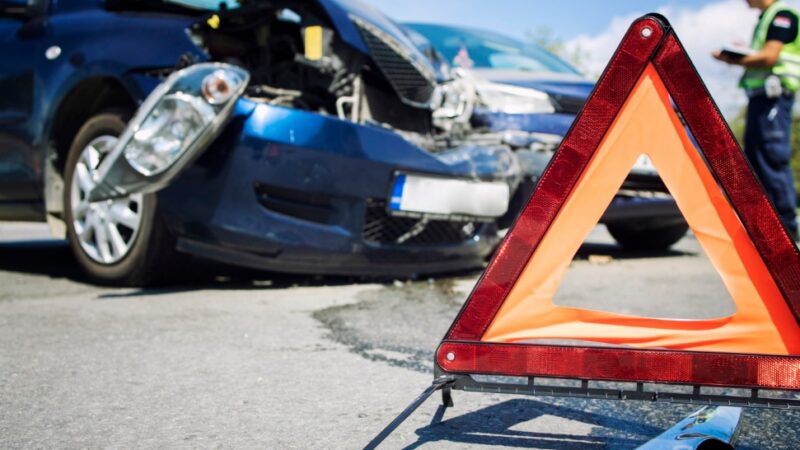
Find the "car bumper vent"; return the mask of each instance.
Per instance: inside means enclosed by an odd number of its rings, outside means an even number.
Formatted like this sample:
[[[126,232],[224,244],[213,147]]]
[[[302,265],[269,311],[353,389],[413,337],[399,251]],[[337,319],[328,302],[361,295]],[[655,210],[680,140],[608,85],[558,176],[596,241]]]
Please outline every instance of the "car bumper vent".
[[[368,200],[362,234],[364,240],[370,243],[427,246],[460,244],[471,239],[480,232],[481,223],[422,218],[395,217],[388,214],[385,200]]]
[[[257,199],[262,206],[274,212],[304,220],[324,224],[334,223],[334,210],[330,196],[318,193],[295,190],[276,186],[272,186],[260,183],[255,183],[254,188]]]

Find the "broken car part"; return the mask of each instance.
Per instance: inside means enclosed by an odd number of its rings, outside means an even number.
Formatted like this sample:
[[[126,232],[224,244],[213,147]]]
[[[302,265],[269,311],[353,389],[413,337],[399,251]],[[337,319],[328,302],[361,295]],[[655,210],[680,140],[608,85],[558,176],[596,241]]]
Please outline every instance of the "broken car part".
[[[248,84],[249,75],[246,70],[224,63],[200,63],[176,72],[150,94],[131,121],[111,152],[100,164],[95,187],[88,194],[88,199],[92,202],[127,196],[132,193],[143,193],[154,192],[164,187],[203,151],[217,135],[230,117],[234,105]]]

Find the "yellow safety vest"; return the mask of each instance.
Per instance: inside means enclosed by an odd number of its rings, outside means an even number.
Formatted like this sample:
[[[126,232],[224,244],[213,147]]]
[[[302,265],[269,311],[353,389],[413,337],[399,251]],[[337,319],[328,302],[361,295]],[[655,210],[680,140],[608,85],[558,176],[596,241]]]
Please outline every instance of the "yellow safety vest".
[[[796,93],[800,87],[800,44],[797,38],[792,42],[784,44],[780,53],[778,63],[771,68],[747,68],[741,80],[740,86],[747,90],[752,91],[763,88],[767,77],[774,74],[780,77],[783,88]],[[790,11],[798,17],[800,16],[796,10],[781,1],[776,1],[764,11],[754,31],[751,48],[757,51],[762,49],[766,42],[768,30],[777,13],[783,11]]]

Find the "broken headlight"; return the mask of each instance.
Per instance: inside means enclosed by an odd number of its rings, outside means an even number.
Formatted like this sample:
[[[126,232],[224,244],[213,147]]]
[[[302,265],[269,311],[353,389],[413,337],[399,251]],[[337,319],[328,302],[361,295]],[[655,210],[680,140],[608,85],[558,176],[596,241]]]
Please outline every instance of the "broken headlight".
[[[150,176],[160,173],[170,166],[197,137],[206,126],[213,121],[215,114],[212,107],[199,98],[188,94],[179,92],[163,97],[134,134],[132,139],[125,148],[124,155],[130,165],[143,175]]]
[[[231,99],[245,88],[248,77],[247,72],[235,66],[211,64],[201,64],[186,69],[195,72],[186,74],[170,87],[169,79],[162,87],[167,87],[167,91],[156,100],[134,131],[124,150],[124,155],[128,163],[142,175],[151,176],[161,173],[167,169],[202,137],[209,129],[219,125],[216,120],[229,104]],[[144,111],[146,104],[137,115],[137,120]]]
[[[119,139],[114,149],[100,164],[96,187],[88,194],[91,202],[138,193],[154,192],[164,187],[203,151],[219,133],[232,114],[235,103],[248,84],[250,73],[239,67],[222,63],[199,63],[174,73],[148,96]]]
[[[512,114],[541,113],[551,113],[555,112],[555,108],[548,95],[544,92],[534,89],[514,86],[489,82],[476,83],[476,89],[481,102],[491,111]]]

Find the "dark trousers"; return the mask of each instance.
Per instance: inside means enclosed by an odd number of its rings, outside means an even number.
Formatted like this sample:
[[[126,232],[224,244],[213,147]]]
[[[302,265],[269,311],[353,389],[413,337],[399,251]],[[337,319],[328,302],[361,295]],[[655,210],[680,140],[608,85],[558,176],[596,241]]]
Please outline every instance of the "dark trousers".
[[[790,163],[792,151],[790,143],[791,113],[794,101],[794,94],[769,99],[764,95],[751,97],[748,106],[745,136],[745,154],[765,189],[768,196],[773,203],[782,221],[792,234],[796,233],[797,223],[795,210],[796,204],[796,193]]]

